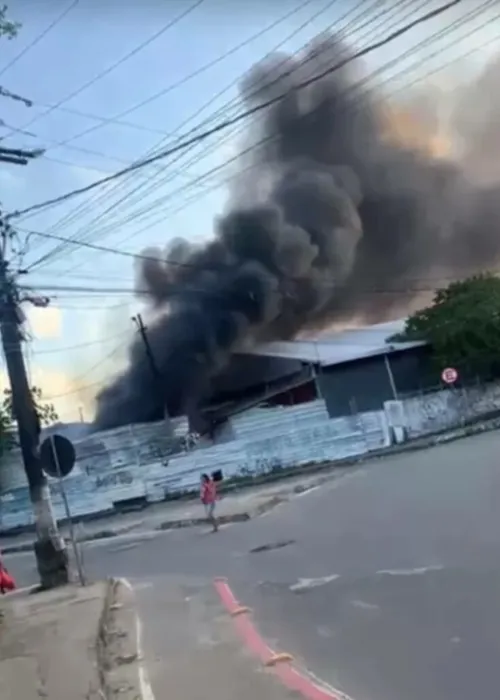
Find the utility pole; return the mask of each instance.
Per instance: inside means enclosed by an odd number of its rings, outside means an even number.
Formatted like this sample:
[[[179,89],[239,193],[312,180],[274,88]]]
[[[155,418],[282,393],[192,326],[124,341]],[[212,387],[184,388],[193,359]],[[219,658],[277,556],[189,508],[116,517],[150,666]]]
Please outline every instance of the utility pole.
[[[59,535],[51,504],[49,487],[42,466],[39,449],[40,424],[27,378],[21,344],[21,326],[23,317],[19,305],[19,294],[5,259],[6,249],[13,232],[0,211],[0,333],[7,371],[11,387],[13,415],[17,423],[21,452],[33,507],[36,531],[34,550],[42,588],[50,588],[68,583],[69,575],[68,559],[64,541]],[[2,146],[0,150],[0,163],[24,166],[44,153],[43,149],[30,150],[14,148],[6,148]],[[16,36],[18,25],[5,19],[5,9],[0,9],[0,35]],[[19,101],[30,107],[32,102],[0,86],[0,96]]]
[[[34,550],[42,588],[51,588],[68,583],[69,577],[68,559],[64,541],[59,534],[51,505],[50,494],[47,479],[43,471],[39,450],[40,425],[27,378],[21,344],[21,329],[22,315],[19,308],[19,299],[14,282],[10,276],[5,258],[6,226],[0,219],[3,240],[0,246],[0,334],[12,395],[13,412],[17,423],[21,452],[33,507],[36,531]]]
[[[144,344],[146,352],[153,376],[157,381],[161,381],[161,374],[156,363],[149,340],[143,320],[141,314],[137,314],[136,316],[132,317],[133,322],[136,324]]]
[[[167,427],[170,434],[172,433],[168,412],[165,400],[165,395],[163,391],[163,376],[157,365],[147,334],[147,330],[144,324],[141,314],[138,314],[131,319],[136,325],[143,341],[146,353],[153,377],[158,388],[160,399],[164,408],[164,416]]]

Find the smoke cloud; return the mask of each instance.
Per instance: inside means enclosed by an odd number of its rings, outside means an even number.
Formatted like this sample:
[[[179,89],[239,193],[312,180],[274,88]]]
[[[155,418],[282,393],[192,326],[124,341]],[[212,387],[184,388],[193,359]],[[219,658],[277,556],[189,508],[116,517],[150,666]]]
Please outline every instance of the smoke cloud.
[[[230,194],[228,211],[215,222],[214,238],[204,246],[194,247],[184,240],[176,240],[165,250],[148,250],[137,271],[137,286],[156,315],[147,330],[158,373],[155,377],[142,340],[138,338],[131,344],[128,368],[97,396],[96,429],[158,419],[165,404],[170,414],[189,413],[210,393],[214,378],[229,364],[234,353],[263,341],[292,338],[302,332],[352,318],[376,323],[404,313],[424,291],[436,287],[442,278],[459,277],[496,265],[500,258],[500,201],[499,172],[489,174],[486,185],[477,176],[481,153],[486,151],[481,133],[493,139],[493,122],[499,123],[490,100],[492,75],[498,76],[498,68],[489,66],[483,94],[477,81],[473,106],[467,101],[467,109],[486,116],[482,119],[456,119],[463,145],[460,157],[454,161],[435,158],[427,152],[390,136],[381,96],[356,86],[359,80],[354,62],[305,89],[295,90],[296,85],[344,57],[349,50],[335,37],[320,38],[298,59],[279,55],[254,67],[241,85],[241,94],[248,108],[278,95],[287,95],[249,123],[244,156]]]

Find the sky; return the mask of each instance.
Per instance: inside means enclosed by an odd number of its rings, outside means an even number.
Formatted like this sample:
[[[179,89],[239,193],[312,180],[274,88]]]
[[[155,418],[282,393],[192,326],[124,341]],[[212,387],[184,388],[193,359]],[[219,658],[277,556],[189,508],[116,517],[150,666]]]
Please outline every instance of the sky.
[[[241,111],[237,82],[254,63],[275,50],[296,53],[319,33],[340,29],[349,43],[359,50],[443,3],[438,0],[240,0],[136,0],[10,0],[8,18],[22,23],[17,39],[0,39],[0,86],[31,101],[32,106],[6,98],[0,98],[0,137],[5,147],[44,148],[46,153],[26,166],[0,164],[0,201],[5,212],[20,210],[99,180],[162,148],[166,148],[195,128],[206,128]],[[82,195],[15,220],[18,236],[11,254],[11,267],[28,270],[21,282],[51,299],[47,310],[24,304],[30,341],[24,345],[31,382],[41,387],[45,398],[53,403],[63,420],[91,419],[94,392],[126,361],[127,343],[135,328],[131,318],[140,308],[132,292],[134,284],[134,259],[130,256],[93,250],[83,244],[106,246],[126,253],[137,253],[151,245],[163,247],[178,236],[199,242],[212,236],[213,221],[226,205],[228,186],[238,164],[238,149],[245,122],[172,156]],[[360,67],[370,86],[378,84],[390,99],[400,100],[436,84],[444,93],[473,78],[492,54],[500,33],[500,8],[495,1],[463,0],[460,5],[370,55]],[[77,239],[82,245],[62,244],[47,235]]]

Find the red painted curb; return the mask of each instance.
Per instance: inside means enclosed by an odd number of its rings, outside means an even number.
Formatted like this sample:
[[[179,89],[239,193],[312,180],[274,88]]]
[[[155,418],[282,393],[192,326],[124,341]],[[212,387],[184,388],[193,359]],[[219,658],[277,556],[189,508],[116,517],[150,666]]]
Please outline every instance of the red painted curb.
[[[235,614],[241,609],[241,605],[235,597],[226,579],[219,578],[214,580],[214,585],[223,605],[230,614],[235,615],[233,619],[238,632],[243,640],[244,644],[266,665],[275,655],[259,633],[248,615],[244,613]],[[344,694],[321,686],[316,683],[308,676],[301,673],[287,660],[279,663],[271,669],[288,689],[298,692],[307,700],[349,700]]]

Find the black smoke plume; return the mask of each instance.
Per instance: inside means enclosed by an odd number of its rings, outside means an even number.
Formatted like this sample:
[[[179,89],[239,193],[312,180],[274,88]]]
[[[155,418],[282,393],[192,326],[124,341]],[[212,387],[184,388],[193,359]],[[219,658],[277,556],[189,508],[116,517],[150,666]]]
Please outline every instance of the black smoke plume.
[[[479,186],[467,174],[467,162],[473,155],[464,147],[461,161],[439,160],[388,138],[379,96],[356,85],[360,81],[353,63],[300,91],[295,86],[347,54],[347,48],[334,38],[321,38],[299,59],[281,56],[257,65],[244,80],[240,91],[248,108],[284,93],[284,98],[253,119],[249,126],[245,157],[230,194],[228,211],[215,224],[214,240],[196,249],[184,241],[175,241],[166,251],[146,250],[151,259],[142,263],[138,272],[138,286],[155,312],[147,334],[161,378],[154,376],[141,338],[131,344],[128,368],[97,396],[96,429],[160,418],[165,405],[172,416],[188,412],[210,393],[214,378],[231,363],[234,352],[263,341],[292,338],[301,332],[351,318],[377,322],[402,314],[422,291],[436,286],[440,279],[463,276],[486,267],[491,268],[500,260],[500,189],[497,183]],[[471,143],[482,145],[480,134],[474,133]],[[481,97],[476,95],[474,110],[481,110]],[[486,125],[491,132],[492,114]]]

